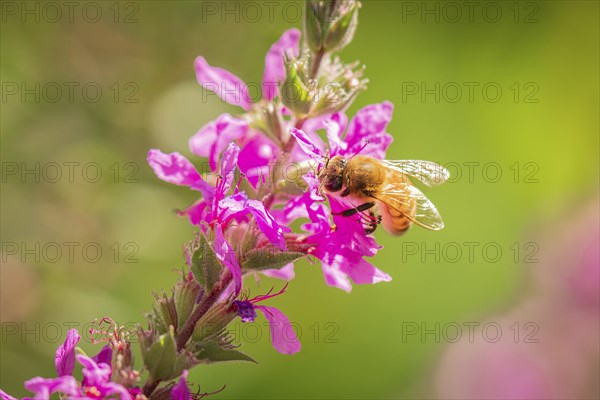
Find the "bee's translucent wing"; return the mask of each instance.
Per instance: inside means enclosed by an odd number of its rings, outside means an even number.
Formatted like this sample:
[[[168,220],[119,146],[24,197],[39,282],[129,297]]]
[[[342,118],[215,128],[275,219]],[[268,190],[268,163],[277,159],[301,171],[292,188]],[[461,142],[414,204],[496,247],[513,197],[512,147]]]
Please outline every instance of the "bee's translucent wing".
[[[382,164],[387,167],[417,180],[429,187],[439,185],[447,181],[450,175],[448,170],[441,165],[435,162],[420,160],[381,160]]]
[[[386,185],[377,193],[373,195],[374,198],[402,213],[403,215],[414,223],[422,227],[433,230],[441,230],[444,226],[443,220],[434,204],[417,188],[405,182],[397,184],[390,183]]]

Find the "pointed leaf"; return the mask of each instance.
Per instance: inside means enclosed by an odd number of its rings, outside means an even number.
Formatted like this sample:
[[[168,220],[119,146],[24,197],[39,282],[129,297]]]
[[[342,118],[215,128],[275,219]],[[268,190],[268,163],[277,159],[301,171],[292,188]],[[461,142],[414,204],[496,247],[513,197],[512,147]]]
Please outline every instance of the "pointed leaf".
[[[288,264],[296,261],[305,255],[305,253],[289,251],[282,252],[273,246],[268,246],[266,247],[249,251],[245,256],[245,260],[242,265],[243,269],[255,270],[278,269],[283,267]]]
[[[231,349],[226,349],[213,342],[205,342],[200,344],[199,348],[196,352],[196,357],[203,363],[209,363],[233,361],[244,361],[258,363],[253,358],[239,351]]]

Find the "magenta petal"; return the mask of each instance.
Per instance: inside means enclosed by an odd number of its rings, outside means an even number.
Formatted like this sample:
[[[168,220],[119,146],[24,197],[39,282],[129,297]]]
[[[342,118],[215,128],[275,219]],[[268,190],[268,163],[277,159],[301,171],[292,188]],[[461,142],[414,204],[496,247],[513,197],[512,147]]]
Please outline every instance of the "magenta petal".
[[[168,154],[163,153],[159,150],[155,149],[151,149],[148,154],[147,161],[159,179],[176,185],[187,186],[191,186],[202,178],[196,169],[187,158],[176,152]]]
[[[187,383],[187,379],[188,371],[184,370],[179,380],[173,387],[171,391],[171,400],[191,400],[191,395]]]
[[[286,316],[280,311],[277,308],[264,306],[256,306],[254,307],[262,312],[269,322],[271,334],[272,345],[279,353],[292,355],[299,352],[301,348],[301,344],[296,336],[294,329]]]
[[[333,264],[329,264],[323,261],[322,265],[322,269],[324,276],[326,284],[333,287],[336,287],[348,293],[352,292],[352,286],[350,282],[346,273],[339,270],[339,263],[334,262]],[[344,262],[345,260],[341,261]]]
[[[215,227],[214,251],[217,258],[224,266],[230,270],[234,279],[236,296],[240,293],[242,284],[241,269],[237,260],[235,253],[225,239],[220,224]]]
[[[287,249],[282,227],[276,222],[274,218],[265,208],[262,202],[255,200],[248,200],[246,206],[247,208],[254,216],[258,226],[268,239],[276,246],[280,249],[285,251]]]
[[[385,157],[385,152],[392,140],[392,136],[385,132],[387,126],[391,120],[393,111],[393,104],[387,101],[380,104],[375,104],[369,105],[359,110],[351,121],[347,130],[347,134],[344,139],[348,146],[348,152],[353,154],[360,150],[365,143],[369,140],[369,145],[360,153],[380,158]]]
[[[342,270],[347,273],[355,284],[373,284],[381,282],[388,282],[392,280],[390,276],[377,268],[367,261],[363,259],[360,259],[349,266],[349,262],[342,265]]]
[[[2,390],[0,388],[0,400],[19,400],[16,398],[11,396]]]
[[[250,109],[252,102],[249,95],[249,91],[245,83],[238,77],[226,70],[218,67],[210,66],[202,56],[195,58],[194,66],[198,83],[208,90],[212,91],[218,95],[221,99],[230,104],[239,106],[247,111]]]
[[[55,356],[55,365],[58,376],[72,375],[75,365],[75,347],[80,339],[80,335],[76,329],[69,330],[65,341],[57,350]]]
[[[222,179],[220,188],[225,191],[220,194],[224,194],[230,188],[234,178],[235,170],[237,166],[239,151],[240,153],[240,148],[234,143],[230,143],[224,153],[221,164],[220,173]]]
[[[253,187],[257,188],[259,182],[269,177],[269,165],[274,159],[276,155],[277,147],[273,142],[261,134],[257,134],[243,144],[239,156],[239,167]]]
[[[279,269],[272,269],[262,270],[262,274],[268,277],[289,281],[295,278],[294,263],[290,263]]]
[[[78,362],[84,367],[82,371],[85,381],[88,386],[101,385],[106,383],[110,381],[111,373],[111,366],[107,364],[103,363],[96,363],[93,359],[83,355],[79,354],[76,357]]]
[[[189,147],[191,152],[196,155],[202,157],[209,157],[211,171],[215,171],[222,152],[233,141],[241,138],[247,134],[248,129],[248,125],[246,121],[232,117],[229,113],[221,115],[214,121],[208,123],[189,139]]]
[[[105,363],[109,365],[113,364],[112,363],[112,349],[109,345],[105,345],[100,351],[100,352],[93,357],[91,358],[97,363]]]
[[[49,379],[38,377],[32,378],[24,383],[25,389],[34,393],[35,393],[35,400],[45,400],[50,399],[50,395],[56,393],[65,394],[69,396],[73,396],[78,399],[80,395],[79,390],[79,385],[75,378],[71,376],[66,375],[57,378]]]
[[[118,395],[121,400],[133,400],[133,397],[125,387],[117,383],[112,382],[108,382],[103,385],[100,389],[104,398],[111,398],[111,399],[115,398],[114,395]]]
[[[317,144],[303,131],[295,128],[291,128],[290,131],[291,135],[295,138],[301,149],[308,155],[313,158],[321,160],[322,156],[322,153]]]
[[[289,29],[283,33],[279,40],[272,45],[265,58],[265,68],[263,76],[263,98],[268,101],[272,100],[276,95],[278,83],[284,80],[286,74],[283,57],[286,52],[289,56],[297,57],[299,53],[300,30],[296,29]]]

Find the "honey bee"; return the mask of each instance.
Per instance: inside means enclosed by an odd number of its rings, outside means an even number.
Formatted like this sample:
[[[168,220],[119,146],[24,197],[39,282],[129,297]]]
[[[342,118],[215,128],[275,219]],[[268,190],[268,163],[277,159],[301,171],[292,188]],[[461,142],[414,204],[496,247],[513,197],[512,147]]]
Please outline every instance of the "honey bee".
[[[333,215],[348,217],[358,214],[365,225],[365,233],[372,233],[380,222],[385,230],[394,235],[402,235],[413,223],[431,230],[440,230],[445,226],[434,204],[411,182],[411,177],[427,186],[434,186],[444,183],[449,177],[449,172],[439,164],[433,162],[416,160],[402,160],[398,161],[382,160],[363,155],[356,155],[348,159],[338,155],[331,158],[326,157],[324,165],[319,172],[320,191],[349,200],[355,207]],[[377,216],[372,210],[376,205],[381,215]]]

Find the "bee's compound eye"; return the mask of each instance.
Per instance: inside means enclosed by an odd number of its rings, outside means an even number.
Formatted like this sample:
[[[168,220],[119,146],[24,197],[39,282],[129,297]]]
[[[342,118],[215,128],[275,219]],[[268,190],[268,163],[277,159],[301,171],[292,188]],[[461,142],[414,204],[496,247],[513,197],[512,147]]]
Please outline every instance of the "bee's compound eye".
[[[341,176],[337,176],[335,177],[329,177],[329,179],[327,179],[327,181],[324,186],[325,186],[326,190],[333,193],[341,190],[343,185],[342,178]]]

